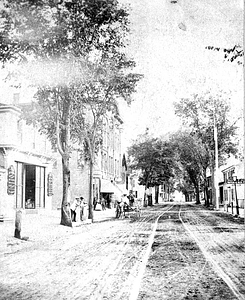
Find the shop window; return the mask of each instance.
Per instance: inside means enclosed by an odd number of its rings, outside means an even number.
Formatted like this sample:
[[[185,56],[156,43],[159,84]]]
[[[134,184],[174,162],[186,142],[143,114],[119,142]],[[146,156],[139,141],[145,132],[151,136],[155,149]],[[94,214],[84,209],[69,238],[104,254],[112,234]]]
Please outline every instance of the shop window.
[[[224,190],[224,200],[227,201],[228,201],[228,191],[226,190]]]
[[[45,187],[45,168],[40,166],[25,164],[26,163],[16,162],[16,208],[21,208],[32,209],[42,207],[40,208],[45,208],[45,197],[44,193]]]

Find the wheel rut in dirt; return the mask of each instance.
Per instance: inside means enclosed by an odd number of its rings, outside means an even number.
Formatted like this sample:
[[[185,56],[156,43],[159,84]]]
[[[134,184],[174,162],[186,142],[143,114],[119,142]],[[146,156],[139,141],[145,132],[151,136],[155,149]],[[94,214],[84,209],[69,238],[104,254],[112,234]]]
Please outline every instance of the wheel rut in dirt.
[[[212,264],[205,256],[196,242],[186,230],[179,216],[179,212],[182,206],[176,205],[170,210],[160,217],[154,240],[152,247],[152,251],[147,264],[145,274],[141,284],[141,288],[138,299],[222,299],[240,299],[244,291],[238,288],[239,291],[236,295],[227,284],[217,273]],[[183,215],[189,215],[189,219],[185,219],[186,223],[193,221],[192,215],[199,211],[191,206],[184,206]],[[206,213],[198,219],[198,226],[206,222],[209,217]],[[201,229],[206,233],[206,227]],[[212,228],[212,221],[208,226]],[[218,220],[216,224],[218,226],[220,221]]]

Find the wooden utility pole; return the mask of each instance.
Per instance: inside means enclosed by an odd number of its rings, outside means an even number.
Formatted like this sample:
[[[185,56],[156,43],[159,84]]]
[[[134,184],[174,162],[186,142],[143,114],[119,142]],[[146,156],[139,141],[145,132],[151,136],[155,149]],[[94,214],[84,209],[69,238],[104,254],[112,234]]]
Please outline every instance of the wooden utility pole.
[[[216,117],[214,114],[214,132],[215,150],[215,170],[214,174],[215,192],[215,197],[216,209],[219,210],[219,194],[218,177],[218,145],[217,128]]]

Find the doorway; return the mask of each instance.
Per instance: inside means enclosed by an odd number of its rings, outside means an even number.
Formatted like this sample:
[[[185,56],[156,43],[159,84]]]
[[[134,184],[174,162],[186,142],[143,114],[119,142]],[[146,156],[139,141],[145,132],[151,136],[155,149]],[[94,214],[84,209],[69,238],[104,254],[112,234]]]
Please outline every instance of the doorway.
[[[25,165],[25,208],[28,209],[32,209],[36,208],[35,202],[35,198],[36,192],[35,194],[36,172],[36,167],[33,165]]]
[[[223,194],[223,186],[219,187],[219,192],[220,200],[220,204],[223,204],[223,199],[224,201]]]
[[[16,208],[34,209],[41,208],[45,208],[45,168],[39,166],[17,162],[16,163]]]

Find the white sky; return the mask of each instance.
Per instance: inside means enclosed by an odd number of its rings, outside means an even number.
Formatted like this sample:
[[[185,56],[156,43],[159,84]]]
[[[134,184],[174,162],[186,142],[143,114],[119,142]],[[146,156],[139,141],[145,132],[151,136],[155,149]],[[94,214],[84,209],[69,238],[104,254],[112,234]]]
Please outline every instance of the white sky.
[[[243,0],[178,0],[178,4],[171,4],[169,0],[120,0],[120,2],[131,6],[131,33],[128,53],[137,63],[137,72],[144,74],[144,78],[138,86],[138,90],[134,97],[135,101],[128,109],[124,104],[121,109],[121,113],[124,120],[124,138],[126,139],[125,148],[137,134],[144,132],[146,127],[150,128],[151,132],[160,135],[178,129],[179,121],[174,115],[172,102],[195,93],[205,92],[210,90],[214,92],[221,90],[232,93],[234,105],[241,110],[243,101],[243,84],[242,67],[223,61],[223,53],[205,50],[205,46],[232,47],[236,44],[242,45],[243,31]],[[186,30],[181,29],[184,25]]]
[[[123,147],[127,147],[132,139],[136,138],[139,133],[144,133],[147,126],[157,136],[176,130],[180,124],[174,114],[173,103],[183,97],[187,97],[194,93],[200,93],[212,90],[215,93],[220,90],[231,93],[233,97],[233,107],[241,113],[243,101],[243,72],[242,67],[228,62],[224,62],[223,53],[206,50],[205,46],[226,47],[232,47],[236,44],[242,44],[243,32],[243,0],[178,0],[178,4],[171,4],[169,0],[118,0],[124,4],[129,4],[131,8],[130,18],[131,22],[131,33],[129,42],[128,55],[136,61],[137,65],[135,71],[144,75],[144,79],[139,83],[137,91],[134,95],[134,101],[130,108],[123,104],[120,111],[124,122]],[[5,103],[8,99],[3,88],[0,84],[0,98],[5,98]],[[27,98],[32,96],[32,92],[27,89],[23,94],[25,103]],[[12,95],[8,89],[9,101],[12,101]],[[5,71],[1,70],[0,75]]]

